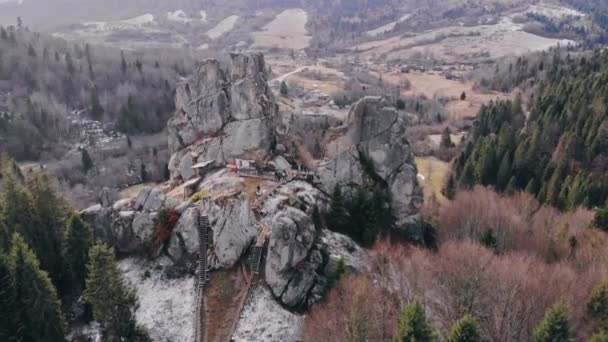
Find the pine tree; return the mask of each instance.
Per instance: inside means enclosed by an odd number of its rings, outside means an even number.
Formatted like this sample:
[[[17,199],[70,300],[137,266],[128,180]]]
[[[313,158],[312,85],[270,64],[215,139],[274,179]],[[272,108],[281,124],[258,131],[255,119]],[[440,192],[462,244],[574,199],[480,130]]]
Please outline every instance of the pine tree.
[[[447,338],[446,342],[477,342],[481,340],[477,324],[474,319],[471,315],[467,314],[453,326],[451,331]]]
[[[92,160],[88,152],[84,147],[82,150],[81,148],[81,159],[83,170],[86,173],[93,168],[94,165]]]
[[[453,175],[451,175],[448,179],[443,193],[446,198],[450,199],[450,200],[454,198],[456,191],[456,186]]]
[[[21,311],[19,315],[19,321],[23,326],[19,334],[25,341],[38,341],[61,342],[65,340],[64,334],[65,324],[61,311],[61,307],[56,290],[46,272],[41,270],[37,258],[20,235],[16,232],[11,239],[10,264],[15,283],[16,293],[16,302]]]
[[[518,190],[517,186],[517,182],[515,176],[512,176],[506,186],[504,190],[506,194],[512,195],[513,194]]]
[[[451,132],[449,128],[450,127],[446,127],[442,133],[440,144],[440,147],[445,148],[450,148],[454,147],[454,144],[451,139]]]
[[[534,331],[534,342],[569,342],[573,340],[570,334],[570,330],[566,306],[562,303],[558,303],[546,311],[544,317]]]
[[[74,213],[67,222],[66,227],[65,247],[64,252],[66,261],[70,271],[70,276],[74,283],[79,284],[80,290],[84,289],[86,274],[86,269],[88,262],[88,255],[92,242],[92,232],[90,227],[82,221],[78,214]]]
[[[280,85],[280,92],[282,96],[288,96],[289,92],[288,86],[287,85],[285,81],[282,81]]]
[[[0,220],[7,231],[9,240],[13,233],[17,232],[23,236],[29,245],[33,248],[37,255],[44,255],[42,246],[45,242],[40,240],[44,237],[39,235],[39,223],[36,211],[34,207],[32,198],[23,186],[19,184],[15,175],[9,172],[5,172],[3,179],[3,190],[0,194]],[[5,248],[10,247],[7,244]]]
[[[501,190],[505,189],[511,177],[512,177],[511,164],[509,153],[505,153],[500,164],[497,176],[497,180],[496,182],[497,188]]]
[[[343,196],[340,187],[336,185],[330,201],[330,211],[327,217],[327,221],[330,227],[336,230],[341,231],[346,229],[349,221],[348,214]]]
[[[105,341],[113,342],[126,341],[147,341],[147,336],[136,324],[134,313],[137,307],[137,300],[134,290],[127,285],[117,266],[113,250],[101,243],[97,243],[89,251],[88,275],[86,281],[86,288],[84,292],[84,298],[92,307],[94,319],[103,326]]]
[[[30,44],[28,47],[28,56],[33,57],[31,58],[36,58],[37,56],[37,55],[36,51],[32,45]]]
[[[590,298],[587,304],[587,312],[589,316],[601,322],[604,327],[608,327],[608,279],[605,279],[596,285],[592,291]]]
[[[124,51],[121,51],[121,70],[124,76],[125,75],[126,75],[128,67],[127,63],[125,58]]]
[[[36,250],[36,254],[41,261],[42,268],[48,272],[54,284],[62,295],[70,285],[68,281],[63,258],[62,248],[62,244],[64,232],[64,222],[67,215],[67,209],[68,205],[57,195],[51,184],[50,180],[46,174],[35,176],[35,177],[28,182],[28,189],[32,198],[32,203],[36,213],[39,226],[37,235],[40,237],[39,250]]]
[[[608,208],[601,208],[603,209],[599,209],[595,212],[594,217],[592,223],[593,226],[608,232]]]
[[[589,338],[588,342],[608,342],[608,334],[607,334],[603,331],[600,331]]]
[[[393,338],[393,342],[418,342],[435,341],[435,337],[433,332],[429,325],[427,324],[424,306],[417,301],[404,308],[400,316],[399,324],[396,332]]]
[[[464,188],[465,189],[469,189],[473,187],[473,186],[476,182],[475,174],[471,162],[467,162],[464,168],[462,175],[460,179],[460,186]]]
[[[19,309],[16,303],[16,290],[14,281],[7,258],[3,255],[0,254],[0,308],[2,308],[0,311],[0,341],[14,342],[19,341],[18,337],[19,325],[18,319],[19,315]]]
[[[91,117],[95,120],[99,121],[103,118],[104,110],[100,102],[99,96],[98,92],[97,87],[93,87],[93,89],[91,93]]]
[[[65,56],[66,67],[70,75],[74,75],[75,71],[75,67],[70,53],[68,51]]]

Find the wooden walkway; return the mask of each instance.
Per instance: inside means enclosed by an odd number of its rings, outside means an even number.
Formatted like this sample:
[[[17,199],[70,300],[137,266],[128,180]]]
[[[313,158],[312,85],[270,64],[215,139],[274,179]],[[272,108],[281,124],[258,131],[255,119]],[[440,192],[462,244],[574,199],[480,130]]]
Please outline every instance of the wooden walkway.
[[[206,286],[209,279],[208,276],[207,250],[208,238],[210,227],[208,217],[206,214],[199,218],[199,229],[198,227],[199,243],[198,274],[197,281],[197,291],[195,317],[195,342],[204,342],[207,340],[204,328],[205,311],[206,305],[205,298]]]

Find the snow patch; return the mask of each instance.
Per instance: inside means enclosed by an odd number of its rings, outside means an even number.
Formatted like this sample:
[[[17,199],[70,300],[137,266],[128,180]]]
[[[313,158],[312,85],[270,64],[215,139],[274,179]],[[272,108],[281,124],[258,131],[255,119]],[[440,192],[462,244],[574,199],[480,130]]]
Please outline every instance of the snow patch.
[[[558,5],[541,2],[542,3],[531,5],[525,13],[533,13],[543,15],[548,17],[560,19],[560,18],[569,16],[576,17],[585,17],[585,14],[579,11],[573,9]]]
[[[15,4],[19,5],[23,4],[24,0],[0,0],[0,4]]]
[[[148,13],[121,21],[103,22],[87,22],[83,23],[87,28],[87,30],[96,31],[101,32],[106,31],[125,30],[139,28],[155,24],[155,19],[154,15]]]
[[[167,14],[167,20],[178,22],[186,23],[197,22],[197,21],[203,23],[207,21],[207,15],[205,11],[201,11],[199,12],[200,18],[189,17],[186,13],[186,12],[180,9],[179,9],[172,12],[170,10]]]
[[[370,36],[374,37],[393,30],[398,23],[401,23],[407,21],[411,16],[410,14],[406,14],[397,20],[384,25],[372,30],[366,32],[367,35]]]
[[[235,25],[239,18],[240,17],[236,15],[232,15],[224,19],[206,33],[208,37],[212,39],[216,39],[229,32],[234,29]]]
[[[209,44],[205,44],[207,43],[203,44],[197,47],[196,50],[207,50],[209,48]]]
[[[234,341],[239,342],[276,341],[286,342],[299,341],[302,329],[304,316],[298,315],[290,312],[277,303],[272,296],[269,289],[264,286],[260,286],[254,290],[252,300],[247,304],[242,313],[235,332],[233,336]]]
[[[191,21],[183,10],[180,9],[173,12],[171,12],[171,11],[167,13],[167,18],[168,20],[182,22],[187,23]]]
[[[168,279],[163,276],[161,269],[171,261],[163,257],[159,261],[151,262],[137,258],[128,258],[119,261],[119,268],[128,280],[136,289],[140,306],[136,312],[136,320],[147,329],[153,341],[191,342],[194,338],[195,280],[193,276],[176,279]]]
[[[340,233],[334,232],[324,228],[321,233],[321,242],[327,246],[330,257],[336,260],[343,260],[346,265],[357,270],[362,270],[365,265],[365,260],[367,255],[366,251],[349,237]]]

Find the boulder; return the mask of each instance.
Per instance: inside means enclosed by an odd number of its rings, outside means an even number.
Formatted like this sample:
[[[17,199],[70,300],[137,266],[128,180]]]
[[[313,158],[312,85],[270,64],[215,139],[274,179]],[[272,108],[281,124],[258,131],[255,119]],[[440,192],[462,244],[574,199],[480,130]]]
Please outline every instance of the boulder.
[[[197,253],[199,249],[199,239],[198,234],[200,214],[198,207],[190,207],[181,214],[180,218],[172,232],[167,250],[170,257],[175,261],[176,261],[187,255],[191,256]]]
[[[135,241],[138,245],[142,246],[151,241],[153,237],[155,221],[157,214],[156,212],[138,212],[135,216],[132,223],[132,228],[134,236]]]
[[[226,269],[235,265],[240,258],[247,250],[257,235],[258,229],[251,211],[247,194],[244,190],[227,197],[221,197],[212,202],[208,213],[211,226],[213,233],[213,242],[211,250],[209,254],[209,262],[211,268],[218,269],[222,268]]]
[[[304,212],[292,207],[288,207],[275,215],[272,221],[272,232],[270,238],[265,268],[266,281],[274,295],[284,304],[291,307],[306,305],[306,295],[313,286],[318,276],[316,272],[322,263],[322,258],[318,251],[311,251],[316,237],[316,229],[310,217]]]
[[[136,212],[134,211],[121,211],[116,214],[112,223],[112,230],[116,238],[114,246],[117,252],[128,254],[139,251],[142,247],[140,242],[136,239],[132,229],[132,225]]]
[[[113,212],[111,208],[102,207],[102,205],[98,204],[84,210],[80,213],[83,220],[92,227],[95,239],[98,239],[109,245],[114,245],[115,237],[112,229],[111,229],[113,221]]]
[[[166,198],[164,194],[160,190],[156,189],[152,189],[149,193],[142,207],[142,211],[154,212],[159,210],[163,207]]]

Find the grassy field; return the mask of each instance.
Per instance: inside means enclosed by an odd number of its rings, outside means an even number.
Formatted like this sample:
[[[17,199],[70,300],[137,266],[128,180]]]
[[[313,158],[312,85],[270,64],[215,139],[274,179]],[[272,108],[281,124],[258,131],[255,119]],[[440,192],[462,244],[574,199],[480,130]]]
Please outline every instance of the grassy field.
[[[434,194],[439,201],[443,202],[448,200],[441,194],[441,189],[442,189],[449,171],[449,163],[440,160],[434,157],[416,157],[416,162],[418,169],[420,183],[424,188],[424,192],[425,200],[429,200],[432,196]]]

